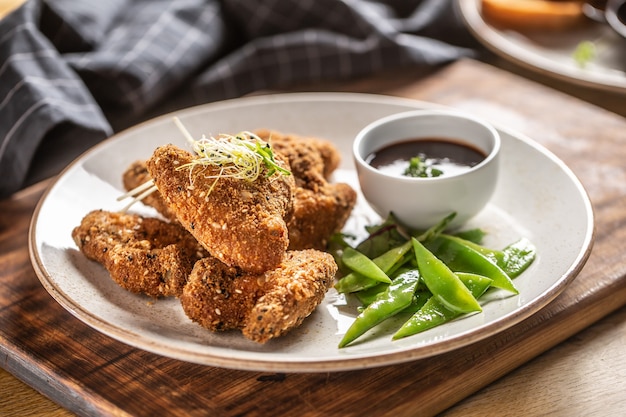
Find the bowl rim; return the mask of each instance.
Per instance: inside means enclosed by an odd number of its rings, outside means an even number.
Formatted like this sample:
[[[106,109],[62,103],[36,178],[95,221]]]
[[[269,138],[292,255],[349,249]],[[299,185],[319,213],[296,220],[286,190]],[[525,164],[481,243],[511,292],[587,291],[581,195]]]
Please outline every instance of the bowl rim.
[[[352,148],[353,158],[356,166],[378,175],[399,181],[410,183],[422,183],[445,182],[457,179],[483,169],[498,157],[501,147],[501,138],[496,128],[484,119],[458,110],[434,109],[425,109],[423,110],[413,110],[400,112],[378,119],[362,128],[355,137]],[[467,120],[484,128],[490,133],[493,139],[493,146],[490,151],[481,162],[462,172],[434,177],[417,177],[401,176],[387,173],[374,167],[368,163],[360,151],[360,145],[369,132],[386,124],[400,122],[417,117],[423,117],[426,116],[441,116]],[[458,140],[463,142],[465,138],[459,137]],[[404,140],[409,138],[398,139],[398,142]],[[397,142],[392,141],[386,146]]]

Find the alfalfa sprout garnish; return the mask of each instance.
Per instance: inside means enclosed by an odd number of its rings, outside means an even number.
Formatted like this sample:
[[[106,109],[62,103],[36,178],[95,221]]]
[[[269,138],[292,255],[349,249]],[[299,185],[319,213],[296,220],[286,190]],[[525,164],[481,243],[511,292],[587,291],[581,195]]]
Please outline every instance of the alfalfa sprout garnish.
[[[291,175],[290,171],[277,163],[271,146],[254,133],[247,131],[241,132],[235,135],[223,134],[216,137],[208,137],[202,136],[199,140],[195,140],[179,119],[174,117],[174,122],[191,146],[196,156],[191,162],[180,166],[178,169],[189,169],[191,182],[193,169],[210,167],[216,168],[205,174],[206,178],[216,179],[207,193],[211,192],[218,181],[223,178],[231,178],[253,182],[257,180],[263,171],[263,167],[267,168],[266,178],[276,174],[281,175]],[[157,190],[153,181],[149,181],[118,197],[118,201],[130,197],[134,199],[121,211],[126,211],[133,204]]]

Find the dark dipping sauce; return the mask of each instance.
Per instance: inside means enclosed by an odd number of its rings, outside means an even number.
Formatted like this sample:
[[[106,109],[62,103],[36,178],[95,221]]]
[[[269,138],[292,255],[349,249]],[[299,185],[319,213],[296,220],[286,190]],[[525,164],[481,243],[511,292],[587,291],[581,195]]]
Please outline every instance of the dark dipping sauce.
[[[410,139],[390,145],[368,155],[366,162],[373,167],[387,174],[397,176],[407,176],[405,172],[409,166],[411,158],[421,157],[426,166],[442,171],[440,176],[444,177],[461,173],[470,169],[484,160],[486,156],[482,151],[469,145],[443,138],[421,138],[419,139]]]

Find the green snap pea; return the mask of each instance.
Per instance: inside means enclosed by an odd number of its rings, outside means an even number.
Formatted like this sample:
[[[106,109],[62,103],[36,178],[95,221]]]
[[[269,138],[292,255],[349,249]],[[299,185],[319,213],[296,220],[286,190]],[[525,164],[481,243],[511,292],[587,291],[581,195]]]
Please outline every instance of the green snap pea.
[[[470,229],[461,231],[454,233],[454,235],[465,240],[470,241],[476,244],[481,244],[485,234],[484,230],[478,228]]]
[[[363,311],[357,317],[345,334],[339,344],[339,348],[344,347],[378,324],[401,311],[410,306],[413,300],[415,291],[420,279],[419,271],[415,269],[401,274],[393,280],[393,281],[383,292],[379,293],[375,300]]]
[[[411,336],[440,325],[462,315],[458,311],[454,311],[448,308],[436,297],[432,297],[410,318],[403,325],[392,337],[393,340]],[[479,298],[490,286],[493,281],[489,278],[475,274],[465,273],[456,273],[459,278],[475,298]]]
[[[335,289],[340,293],[351,293],[376,286],[380,282],[357,272],[353,272],[339,279],[335,285]],[[405,259],[405,255],[411,250],[411,242],[409,241],[402,245],[391,249],[371,261],[379,267],[383,272],[387,273],[402,264]]]
[[[479,252],[484,256],[495,262],[512,280],[525,271],[533,262],[536,256],[536,247],[526,238],[522,238],[506,247],[502,250],[496,250],[484,247],[473,241],[463,238],[459,235],[454,235],[453,238],[467,246]],[[448,235],[442,235],[445,239]]]
[[[486,256],[474,247],[474,245],[457,237],[448,235],[441,235],[428,244],[429,249],[451,269],[456,272],[467,272],[490,277],[493,281],[492,286],[509,291],[515,294],[519,293],[509,276],[501,269],[493,258]]]
[[[389,284],[382,283],[378,283],[378,284],[372,287],[361,290],[354,293],[354,294],[358,299],[361,302],[362,306],[366,307],[373,302],[377,298],[379,294],[386,290],[389,286]]]
[[[328,252],[332,255],[336,262],[339,270],[343,273],[348,273],[347,268],[343,264],[341,257],[344,249],[351,246],[346,239],[347,236],[341,233],[334,233],[330,238],[328,242],[327,248]]]
[[[414,295],[413,299],[410,305],[403,310],[402,313],[410,314],[414,314],[421,309],[424,304],[432,297],[432,293],[426,289],[424,290],[420,289],[421,284],[418,284],[418,288]]]
[[[384,291],[388,288],[388,284],[380,283],[373,287],[355,292],[354,294],[362,304],[361,311],[365,309],[370,304]],[[413,270],[417,269],[417,265],[410,265],[406,265],[400,266],[394,274],[390,276],[393,282],[399,276]],[[432,295],[428,290],[424,284],[420,282],[416,290],[414,302],[418,301],[417,299],[425,296],[429,297]],[[409,252],[408,256],[414,258],[413,254]],[[413,312],[418,310],[415,309]]]
[[[353,293],[362,304],[361,311],[365,309],[370,304],[384,291],[390,286],[388,284],[380,283],[376,285],[376,286],[361,290]],[[433,295],[428,290],[424,284],[421,281],[418,285],[411,308],[409,312],[414,313],[424,303],[420,301],[423,297],[428,298]],[[399,268],[394,275],[390,276],[393,282],[397,277],[412,270],[417,269],[417,265],[412,265],[408,266],[404,265]],[[411,252],[409,255],[413,258],[413,254]],[[416,308],[415,304],[419,304],[418,308]]]
[[[462,313],[481,311],[483,310],[475,298],[454,272],[443,262],[421,244],[417,239],[413,238],[412,241],[417,262],[420,273],[425,284],[432,293],[433,297],[437,299],[450,310]]]
[[[503,249],[503,259],[501,263],[502,268],[511,278],[515,278],[525,271],[533,262],[536,256],[536,248],[527,238],[522,238],[519,240],[509,245]]]
[[[390,279],[384,271],[372,260],[360,252],[350,247],[344,249],[342,257],[342,261],[344,265],[353,271],[358,273],[372,280],[387,283],[391,283]]]
[[[410,251],[411,247],[410,242],[407,242],[402,245],[391,249],[386,252],[373,260],[383,270],[387,271],[394,267],[399,261],[403,259],[406,254]]]
[[[355,272],[351,272],[340,279],[335,283],[335,288],[338,293],[352,293],[372,288],[380,284],[380,282],[371,279],[359,273]]]
[[[469,240],[462,238],[458,236],[445,235],[441,235],[442,239],[450,238],[456,242],[465,245],[478,252],[485,257],[489,258],[499,266],[503,265],[505,255],[503,251],[492,249],[481,245]]]
[[[343,347],[352,343],[375,326],[400,312],[404,317],[411,317],[392,338],[397,339],[427,330],[465,314],[482,311],[478,298],[491,287],[519,293],[511,281],[529,267],[536,257],[536,249],[529,240],[523,238],[501,250],[495,250],[481,245],[485,232],[479,228],[458,232],[444,233],[456,213],[452,213],[435,225],[424,231],[407,230],[391,215],[380,225],[366,227],[369,237],[354,248],[343,239],[334,243],[337,250],[334,256],[346,269],[341,271],[347,274],[336,283],[335,287],[339,293],[353,293],[361,302],[358,315],[338,346]],[[412,269],[419,277],[414,285],[410,281]]]

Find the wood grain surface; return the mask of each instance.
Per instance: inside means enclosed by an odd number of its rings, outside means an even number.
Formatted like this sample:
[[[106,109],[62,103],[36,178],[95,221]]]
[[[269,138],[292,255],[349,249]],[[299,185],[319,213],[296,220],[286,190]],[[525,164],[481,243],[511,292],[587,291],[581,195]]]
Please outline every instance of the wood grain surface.
[[[528,363],[442,413],[440,417],[524,416],[561,416],[565,417],[582,416],[622,417],[626,408],[626,364],[624,357],[626,342],[626,307],[621,309],[596,323]]]
[[[626,121],[620,116],[487,65],[468,60],[456,63],[427,78],[353,87],[352,91],[372,91],[429,101],[461,108],[483,116],[495,123],[525,133],[552,151],[571,167],[589,192],[596,216],[596,242],[588,262],[574,282],[554,301],[535,315],[496,336],[437,357],[395,366],[348,372],[313,374],[278,374],[237,371],[193,365],[134,349],[92,330],[65,311],[46,293],[32,270],[27,249],[27,234],[31,213],[46,184],[33,187],[0,204],[0,365],[65,408],[79,415],[155,415],[167,410],[169,415],[282,415],[321,416],[383,415],[396,416],[435,415],[456,404],[458,408],[449,410],[449,415],[466,415],[476,404],[459,402],[626,304],[626,265],[623,260],[626,243],[626,153],[621,134],[626,131]],[[501,396],[496,383],[486,397],[493,399]],[[551,359],[538,360],[535,366],[549,366]],[[495,404],[505,404],[500,398]]]

